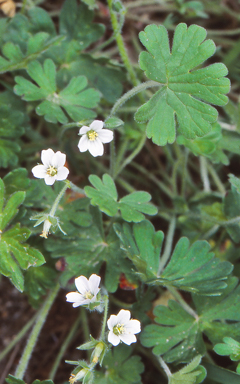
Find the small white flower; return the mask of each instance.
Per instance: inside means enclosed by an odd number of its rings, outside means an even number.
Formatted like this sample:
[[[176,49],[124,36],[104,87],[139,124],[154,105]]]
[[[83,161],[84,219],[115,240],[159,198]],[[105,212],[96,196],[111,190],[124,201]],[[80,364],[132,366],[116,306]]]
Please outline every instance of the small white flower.
[[[108,328],[109,328],[108,341],[116,347],[121,341],[128,345],[129,345],[137,340],[135,335],[141,331],[141,326],[139,321],[134,319],[130,319],[131,315],[130,311],[126,310],[122,310],[116,315],[111,315],[107,322]]]
[[[100,290],[99,286],[101,278],[97,275],[96,274],[92,274],[88,280],[85,276],[81,276],[75,279],[75,283],[76,287],[79,292],[71,292],[66,295],[67,301],[73,303],[73,307],[77,307],[83,305],[87,305],[91,303],[93,303],[97,300],[96,296]]]
[[[102,156],[104,151],[103,144],[101,143],[108,143],[112,141],[113,139],[113,132],[110,130],[106,129],[102,129],[104,122],[99,120],[95,120],[90,124],[89,128],[88,126],[84,126],[79,130],[79,134],[82,135],[82,136],[78,144],[78,149],[79,147],[80,152],[84,152],[88,150],[94,157],[98,156]]]
[[[37,178],[44,178],[47,185],[53,185],[56,180],[64,180],[68,177],[69,171],[64,165],[66,161],[66,155],[58,151],[56,153],[50,148],[46,150],[42,150],[41,155],[42,164],[33,167],[32,171],[33,175]]]

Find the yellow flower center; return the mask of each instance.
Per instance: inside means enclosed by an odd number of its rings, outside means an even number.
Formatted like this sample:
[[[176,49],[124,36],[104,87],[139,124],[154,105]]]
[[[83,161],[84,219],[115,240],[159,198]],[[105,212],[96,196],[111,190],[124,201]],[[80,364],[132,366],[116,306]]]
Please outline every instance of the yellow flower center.
[[[113,333],[118,336],[124,333],[124,325],[120,324],[117,324],[117,325],[113,327]]]
[[[95,130],[91,130],[87,132],[88,139],[91,141],[95,141],[98,136],[97,132],[93,131]]]
[[[89,290],[88,292],[86,292],[84,296],[86,300],[87,299],[92,299],[94,297],[94,293],[93,295]]]
[[[57,173],[57,168],[54,167],[50,165],[48,168],[46,173],[50,176],[55,176]]]

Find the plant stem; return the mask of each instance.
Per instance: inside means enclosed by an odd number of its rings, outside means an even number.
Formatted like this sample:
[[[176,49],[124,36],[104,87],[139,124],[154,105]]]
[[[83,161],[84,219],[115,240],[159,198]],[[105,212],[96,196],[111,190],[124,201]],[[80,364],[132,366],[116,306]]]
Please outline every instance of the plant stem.
[[[138,85],[129,91],[127,92],[119,99],[117,101],[114,105],[110,113],[110,116],[114,115],[121,106],[129,100],[129,99],[137,94],[142,91],[148,88],[157,87],[161,86],[163,84],[153,81],[148,81]]]
[[[207,168],[213,179],[220,193],[222,193],[224,195],[226,194],[226,190],[217,173],[213,167],[209,164],[207,164]]]
[[[58,354],[52,367],[51,371],[49,375],[49,380],[54,380],[55,376],[56,373],[59,365],[65,352],[76,333],[79,325],[81,321],[81,313],[80,311],[79,315],[73,325],[71,329],[63,343]]]
[[[13,339],[1,353],[0,356],[0,362],[10,351],[24,336],[34,323],[38,314],[39,313],[36,313],[21,330]]]
[[[106,294],[104,297],[104,306],[105,304],[104,311],[104,315],[102,327],[101,334],[101,339],[104,340],[105,336],[105,330],[107,321],[108,309],[108,301],[109,303],[108,297]]]
[[[209,192],[211,191],[210,184],[208,176],[207,165],[207,160],[202,156],[200,156],[200,172],[205,192]]]
[[[159,264],[158,273],[158,277],[159,277],[161,272],[165,266],[169,258],[171,253],[173,240],[176,224],[176,218],[177,217],[173,216],[170,221],[168,232],[167,234],[165,247],[164,252],[160,260]]]
[[[110,174],[114,179],[115,169],[116,157],[115,146],[115,142],[114,137],[110,144]]]
[[[112,10],[113,0],[107,0],[108,5],[109,9],[112,26],[114,33],[115,38],[117,43],[120,55],[127,70],[129,74],[132,83],[135,87],[138,83],[138,79],[137,78],[134,70],[129,59],[129,56],[126,50],[121,33],[116,13]]]
[[[144,133],[143,135],[137,146],[133,152],[128,156],[119,168],[115,173],[114,176],[115,179],[119,173],[135,158],[142,149],[145,143],[146,139],[146,135]]]
[[[162,358],[160,357],[162,356],[158,356],[158,359],[161,366],[164,370],[168,378],[169,378],[173,375],[172,374],[169,368]]]
[[[170,293],[172,293],[172,294],[182,307],[183,309],[197,320],[198,320],[198,316],[197,314],[185,301],[176,289],[173,287],[168,286],[167,288]]]
[[[59,193],[55,201],[54,202],[54,203],[49,214],[50,216],[54,216],[54,215],[56,211],[60,201],[64,194],[66,190],[66,189],[70,187],[70,183],[65,183],[64,187],[62,189]]]
[[[55,287],[50,293],[48,297],[46,299],[37,317],[36,323],[33,328],[22,356],[16,370],[15,375],[17,379],[23,379],[26,370],[31,356],[39,335],[44,324],[47,316],[52,305],[56,297],[60,287],[59,283],[57,283]]]

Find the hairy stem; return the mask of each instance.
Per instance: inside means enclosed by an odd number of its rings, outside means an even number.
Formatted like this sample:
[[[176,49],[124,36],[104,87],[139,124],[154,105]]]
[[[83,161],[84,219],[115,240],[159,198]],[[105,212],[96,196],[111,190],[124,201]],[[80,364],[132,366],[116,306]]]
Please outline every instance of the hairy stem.
[[[167,234],[165,247],[164,252],[160,260],[159,265],[158,272],[158,276],[160,276],[161,271],[162,271],[166,264],[169,259],[171,253],[173,240],[176,224],[176,218],[177,217],[173,216],[170,221],[168,232]]]
[[[105,336],[105,330],[107,321],[108,311],[108,304],[109,302],[108,297],[106,294],[104,297],[104,316],[102,326],[101,335],[101,339],[104,340]]]
[[[36,322],[33,328],[22,356],[16,370],[15,375],[17,379],[23,379],[25,373],[28,366],[29,361],[35,346],[39,335],[44,324],[51,307],[56,297],[60,287],[61,286],[57,283],[55,287],[50,293],[48,297],[46,299],[40,311],[39,312]]]

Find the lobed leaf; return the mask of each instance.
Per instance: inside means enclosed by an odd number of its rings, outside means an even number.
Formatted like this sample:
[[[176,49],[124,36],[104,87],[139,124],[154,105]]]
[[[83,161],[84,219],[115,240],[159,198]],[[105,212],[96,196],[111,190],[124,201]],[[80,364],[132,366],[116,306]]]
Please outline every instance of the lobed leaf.
[[[201,360],[201,356],[196,356],[189,364],[177,372],[170,376],[169,384],[198,384],[202,382],[205,378],[207,374],[207,373],[206,369],[202,366],[200,364]]]
[[[180,23],[176,28],[173,41],[172,51],[170,51],[167,31],[164,26],[149,25],[139,35],[141,41],[148,51],[140,54],[139,63],[141,68],[149,79],[162,84],[162,88],[158,91],[154,95],[149,101],[139,108],[135,115],[135,119],[139,122],[145,122],[149,120],[147,127],[147,136],[152,139],[155,144],[162,145],[174,142],[176,137],[176,118],[178,123],[178,132],[188,139],[205,136],[211,129],[211,124],[217,120],[217,110],[209,104],[220,105],[225,105],[229,99],[224,95],[229,92],[230,82],[225,77],[228,72],[224,64],[218,63],[192,71],[215,53],[215,46],[212,40],[206,40],[206,29],[192,24],[188,29],[185,23]]]
[[[37,106],[36,111],[38,115],[44,115],[46,120],[53,123],[57,123],[57,121],[64,124],[69,120],[61,108],[63,108],[72,119],[76,121],[84,119],[90,119],[95,117],[95,113],[90,109],[96,106],[100,98],[99,92],[91,88],[85,89],[87,85],[87,79],[83,76],[79,76],[71,79],[69,83],[63,90],[58,93],[57,91],[56,78],[56,67],[54,63],[51,59],[45,59],[43,66],[37,61],[34,61],[29,64],[27,71],[29,75],[37,84],[37,86],[30,81],[20,76],[16,76],[15,80],[17,84],[14,88],[14,92],[23,98],[23,100],[31,101],[44,100]]]
[[[115,184],[112,178],[108,174],[104,174],[102,180],[98,177],[94,175],[90,175],[89,179],[95,189],[89,186],[85,187],[86,194],[91,200],[91,205],[98,205],[101,211],[105,213],[110,216],[115,216],[119,208],[121,212],[122,216],[125,221],[132,222],[130,221],[137,222],[142,221],[144,217],[143,213],[150,215],[155,215],[157,212],[157,208],[150,204],[149,201],[151,197],[149,193],[140,191],[131,193],[131,194],[124,197],[117,203],[118,196]]]

